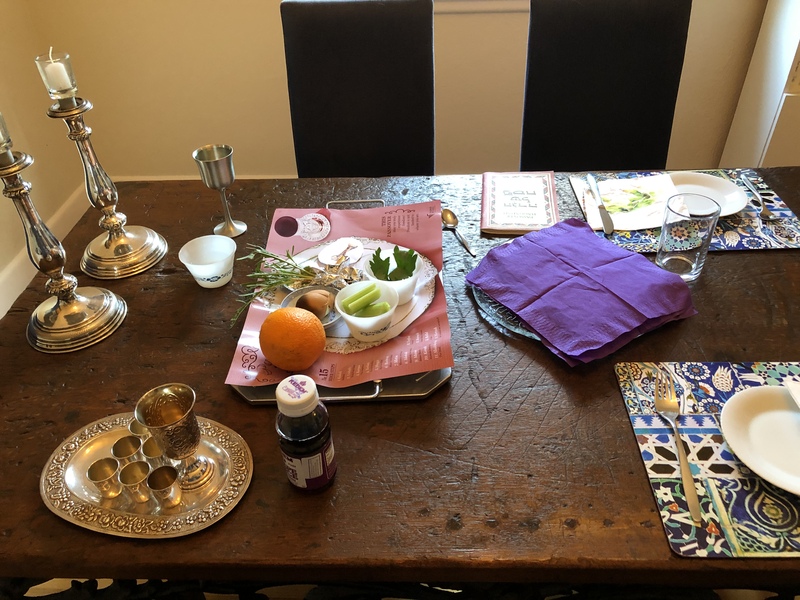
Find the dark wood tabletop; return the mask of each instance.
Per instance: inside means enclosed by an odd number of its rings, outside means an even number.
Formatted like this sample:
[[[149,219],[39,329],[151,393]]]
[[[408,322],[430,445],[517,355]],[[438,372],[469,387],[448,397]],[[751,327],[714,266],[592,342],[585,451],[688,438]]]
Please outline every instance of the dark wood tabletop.
[[[84,246],[99,233],[97,212],[90,208],[65,239],[68,269],[83,286],[106,287],[124,298],[130,311],[122,326],[107,339],[84,350],[54,356],[38,352],[27,344],[24,331],[32,310],[47,297],[44,276],[37,275],[0,324],[0,577],[148,578],[287,581],[471,581],[639,583],[750,588],[800,584],[800,559],[679,558],[670,551],[612,366],[619,361],[798,361],[800,357],[800,250],[713,252],[692,292],[698,315],[645,334],[609,357],[573,369],[535,341],[500,333],[483,319],[465,287],[465,276],[488,250],[506,239],[479,236],[480,175],[371,179],[237,180],[230,195],[233,216],[248,223],[248,232],[237,239],[237,257],[247,254],[246,244],[264,244],[271,216],[276,207],[320,207],[328,201],[383,197],[390,205],[437,199],[454,209],[479,258],[470,257],[450,232],[443,232],[445,285],[455,361],[451,381],[424,400],[329,405],[339,469],[333,486],[310,496],[291,488],[285,475],[274,426],[276,408],[248,404],[224,382],[243,323],[229,325],[251,264],[238,262],[232,283],[218,289],[200,289],[177,259],[178,250],[188,239],[210,233],[221,217],[218,193],[197,181],[119,182],[120,209],[132,225],[147,225],[164,236],[170,245],[168,255],[146,273],[120,280],[96,281],[80,272],[79,262]],[[197,413],[237,431],[246,441],[255,457],[252,484],[236,508],[217,524],[189,536],[159,540],[128,539],[90,531],[54,515],[39,497],[39,477],[51,453],[75,430],[104,416],[132,411],[139,397],[152,386],[177,380],[197,390]],[[767,183],[800,214],[800,167],[761,170]],[[564,174],[557,175],[561,217],[581,215]]]

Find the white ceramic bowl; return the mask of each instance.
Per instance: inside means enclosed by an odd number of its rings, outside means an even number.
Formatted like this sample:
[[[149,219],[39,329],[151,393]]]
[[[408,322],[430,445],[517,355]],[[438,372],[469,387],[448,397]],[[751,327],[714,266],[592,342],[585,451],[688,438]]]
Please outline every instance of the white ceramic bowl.
[[[347,325],[351,334],[355,339],[366,342],[374,342],[383,340],[388,336],[391,323],[394,313],[398,305],[398,295],[394,288],[384,281],[370,281],[366,280],[353,283],[340,290],[335,299],[335,308]],[[376,302],[386,301],[390,305],[390,309],[386,313],[373,317],[357,317],[349,314],[342,308],[342,302],[358,291],[372,284],[375,283],[380,291],[380,296]]]
[[[414,296],[418,280],[423,267],[423,260],[421,256],[417,255],[415,269],[411,277],[405,279],[394,281],[385,281],[377,278],[373,273],[368,260],[364,267],[364,273],[368,280],[375,281],[381,281],[393,287],[399,296],[398,304],[401,305],[408,303]],[[396,265],[394,258],[390,253],[390,272]],[[386,255],[382,251],[382,256]]]
[[[220,287],[228,283],[232,277],[235,254],[237,248],[236,243],[233,239],[220,235],[208,235],[193,239],[185,244],[179,251],[179,259],[186,267],[201,287],[208,288]]]

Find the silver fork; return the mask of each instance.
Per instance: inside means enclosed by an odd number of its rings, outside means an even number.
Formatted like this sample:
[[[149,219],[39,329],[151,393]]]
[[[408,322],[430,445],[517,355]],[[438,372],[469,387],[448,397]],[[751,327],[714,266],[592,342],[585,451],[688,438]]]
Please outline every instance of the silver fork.
[[[763,197],[754,184],[746,175],[742,174],[741,179],[742,181],[751,192],[755,198],[753,202],[760,208],[759,218],[762,220],[770,221],[780,219],[777,215],[773,214],[766,205]]]
[[[670,423],[674,433],[684,492],[692,520],[699,525],[702,521],[699,501],[683,443],[678,430],[678,417],[680,413],[680,408],[675,389],[675,385],[671,375],[660,367],[656,367],[654,390],[653,394],[656,412]]]

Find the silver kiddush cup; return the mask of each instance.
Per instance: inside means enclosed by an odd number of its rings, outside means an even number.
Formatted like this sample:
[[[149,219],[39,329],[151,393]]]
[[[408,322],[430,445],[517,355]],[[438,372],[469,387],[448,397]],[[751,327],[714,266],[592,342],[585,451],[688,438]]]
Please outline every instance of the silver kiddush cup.
[[[147,428],[166,457],[177,462],[181,488],[186,491],[199,489],[212,479],[214,472],[214,463],[203,456],[196,454],[201,440],[201,432],[194,410],[196,396],[194,390],[187,385],[179,383],[169,383],[154,388],[144,394],[138,401],[134,412],[136,420]]]
[[[219,191],[223,208],[224,221],[214,227],[214,233],[232,238],[242,234],[247,230],[247,226],[244,222],[231,219],[229,204],[226,195],[226,191],[235,182],[235,174],[233,166],[233,147],[226,145],[206,145],[195,150],[192,155],[198,167],[203,181],[208,188],[215,189]]]

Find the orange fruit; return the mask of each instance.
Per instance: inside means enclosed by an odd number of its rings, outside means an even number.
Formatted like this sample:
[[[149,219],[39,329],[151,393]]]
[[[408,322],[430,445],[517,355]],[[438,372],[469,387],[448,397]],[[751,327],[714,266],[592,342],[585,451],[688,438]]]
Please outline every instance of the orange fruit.
[[[274,311],[267,316],[260,329],[259,336],[260,347],[266,359],[277,368],[291,372],[302,371],[310,367],[323,353],[326,340],[325,330],[319,318],[307,310],[295,307],[284,307]]]

